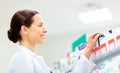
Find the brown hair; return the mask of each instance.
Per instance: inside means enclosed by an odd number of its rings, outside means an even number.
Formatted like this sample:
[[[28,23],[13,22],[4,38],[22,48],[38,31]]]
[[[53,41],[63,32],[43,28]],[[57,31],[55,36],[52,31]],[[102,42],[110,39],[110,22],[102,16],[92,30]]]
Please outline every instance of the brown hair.
[[[9,40],[10,40],[14,43],[15,43],[19,40],[21,40],[20,31],[22,25],[23,25],[27,27],[31,27],[29,26],[31,25],[33,21],[32,17],[36,14],[40,14],[36,11],[34,10],[30,10],[26,9],[24,10],[20,10],[16,12],[13,16],[11,20],[10,27],[10,28],[7,33],[8,35]]]

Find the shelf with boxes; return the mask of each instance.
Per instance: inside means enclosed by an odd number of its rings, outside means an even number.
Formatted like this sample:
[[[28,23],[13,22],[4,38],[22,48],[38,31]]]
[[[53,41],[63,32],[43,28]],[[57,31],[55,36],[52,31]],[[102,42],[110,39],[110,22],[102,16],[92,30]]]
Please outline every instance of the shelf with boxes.
[[[109,34],[105,34],[105,35],[104,39],[100,40],[100,45],[99,45],[95,48],[93,53],[92,54],[92,58],[93,60],[96,64],[96,66],[91,73],[120,73],[120,27],[110,30]]]
[[[108,52],[94,59],[93,59],[96,64],[96,66],[92,71],[91,73],[120,73],[120,47],[116,48],[115,49]]]
[[[104,54],[98,57],[93,59],[94,62],[98,64],[99,63],[106,60],[110,59],[118,55],[120,55],[120,47],[116,48],[115,49]]]
[[[119,34],[112,36],[109,40],[108,37],[107,37],[106,37],[100,41],[100,45],[95,48],[92,54],[92,58],[96,64],[97,63],[98,63],[106,60],[116,56],[119,55],[120,55],[119,51],[120,53],[120,34]],[[107,38],[107,40],[105,39]],[[102,41],[103,40],[105,41]]]

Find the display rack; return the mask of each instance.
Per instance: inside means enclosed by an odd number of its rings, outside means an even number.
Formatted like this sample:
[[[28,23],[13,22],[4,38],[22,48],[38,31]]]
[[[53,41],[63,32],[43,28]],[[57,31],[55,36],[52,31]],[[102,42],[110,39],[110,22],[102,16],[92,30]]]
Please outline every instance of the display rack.
[[[120,47],[116,48],[100,56],[92,60],[96,63],[97,64],[98,64],[104,61],[112,58],[118,55],[120,55]]]

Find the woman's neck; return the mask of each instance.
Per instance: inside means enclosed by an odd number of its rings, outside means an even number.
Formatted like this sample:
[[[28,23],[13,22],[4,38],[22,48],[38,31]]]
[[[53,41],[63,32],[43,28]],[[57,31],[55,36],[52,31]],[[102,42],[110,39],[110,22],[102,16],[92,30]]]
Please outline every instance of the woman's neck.
[[[20,45],[22,45],[26,47],[32,51],[33,53],[35,50],[35,44],[30,43],[21,41],[19,41]]]

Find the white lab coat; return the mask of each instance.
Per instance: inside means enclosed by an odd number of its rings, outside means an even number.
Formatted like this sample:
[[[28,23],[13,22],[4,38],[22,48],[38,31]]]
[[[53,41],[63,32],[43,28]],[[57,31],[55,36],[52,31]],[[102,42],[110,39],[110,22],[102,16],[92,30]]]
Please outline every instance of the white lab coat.
[[[15,55],[11,58],[10,63],[8,69],[8,73],[55,73],[55,71],[51,69],[51,68],[47,66],[42,56],[38,56],[33,52],[27,48],[21,45],[18,45],[17,47],[17,51]],[[91,61],[89,60],[83,55],[82,54],[80,60],[76,63],[74,67],[70,73],[90,73],[90,70],[96,65]],[[61,72],[64,73],[66,72]]]

